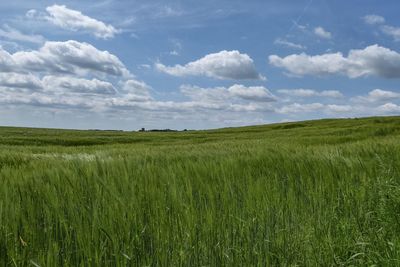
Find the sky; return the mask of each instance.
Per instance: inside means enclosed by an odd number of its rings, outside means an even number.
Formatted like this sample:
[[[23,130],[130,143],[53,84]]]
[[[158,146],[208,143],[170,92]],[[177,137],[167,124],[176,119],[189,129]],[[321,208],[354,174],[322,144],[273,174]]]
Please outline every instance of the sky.
[[[400,115],[400,2],[396,0],[248,0],[205,0],[201,1],[153,0],[52,1],[15,0],[0,2],[0,125],[55,128],[136,130],[143,127],[147,129],[206,129],[325,118],[338,118],[393,115]]]

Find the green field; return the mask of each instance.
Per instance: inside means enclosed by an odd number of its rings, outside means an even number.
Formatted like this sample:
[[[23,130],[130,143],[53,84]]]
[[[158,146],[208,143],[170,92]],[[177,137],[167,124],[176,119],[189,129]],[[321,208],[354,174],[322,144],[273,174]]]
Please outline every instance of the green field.
[[[215,130],[161,133],[143,132],[87,131],[18,128],[0,127],[0,266],[373,266],[400,266],[400,117],[323,120]]]

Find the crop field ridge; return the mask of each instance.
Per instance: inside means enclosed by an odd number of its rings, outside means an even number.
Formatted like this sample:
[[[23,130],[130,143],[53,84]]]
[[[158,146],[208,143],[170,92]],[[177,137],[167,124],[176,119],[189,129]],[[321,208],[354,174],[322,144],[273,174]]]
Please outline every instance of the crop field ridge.
[[[332,119],[199,131],[132,132],[114,131],[94,131],[0,127],[0,266],[400,266],[400,117],[373,117],[356,119]]]

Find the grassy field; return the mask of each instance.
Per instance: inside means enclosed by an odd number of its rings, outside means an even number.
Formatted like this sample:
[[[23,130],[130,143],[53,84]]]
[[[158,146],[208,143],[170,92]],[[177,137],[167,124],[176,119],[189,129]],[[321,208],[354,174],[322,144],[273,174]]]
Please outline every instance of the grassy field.
[[[169,133],[56,130],[52,129],[0,128],[0,266],[373,266],[400,266],[400,117],[375,118],[312,121],[206,131],[173,132]]]

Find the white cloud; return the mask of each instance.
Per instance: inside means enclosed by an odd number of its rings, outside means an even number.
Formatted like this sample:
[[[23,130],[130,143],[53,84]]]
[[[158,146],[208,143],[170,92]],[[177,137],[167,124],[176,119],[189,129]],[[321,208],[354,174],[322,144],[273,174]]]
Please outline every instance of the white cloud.
[[[332,38],[332,34],[324,29],[323,27],[318,27],[314,28],[314,34],[321,38],[326,39],[330,39]]]
[[[278,93],[284,94],[289,96],[300,97],[319,97],[338,98],[342,98],[343,94],[339,91],[335,90],[331,90],[317,91],[310,89],[281,89],[277,91],[279,92]]]
[[[310,75],[322,76],[326,75],[341,74],[346,75],[351,78],[355,78],[363,76],[369,76],[373,75],[385,78],[400,78],[400,53],[378,45],[372,45],[362,49],[358,49],[350,50],[348,57],[344,57],[342,53],[331,53],[313,56],[310,56],[304,53],[290,55],[283,58],[276,55],[270,55],[269,60],[270,64],[285,69],[291,74],[299,76]]]
[[[7,89],[10,90],[18,90],[22,89],[29,90],[37,90],[42,88],[42,84],[40,80],[35,76],[31,74],[6,73],[0,73],[0,88],[2,87]]]
[[[0,71],[3,72],[11,72],[15,68],[16,64],[12,56],[8,52],[4,50],[0,47]]]
[[[308,113],[313,112],[320,110],[324,108],[324,105],[320,103],[301,104],[297,103],[291,103],[293,104],[286,105],[276,109],[275,111],[278,113],[285,114]]]
[[[179,117],[186,118],[192,114],[197,119],[203,114],[207,114],[207,120],[217,115],[227,118],[234,112],[241,114],[244,112],[261,112],[270,111],[271,109],[268,105],[255,103],[235,103],[225,102],[189,101],[177,102],[179,101],[160,101],[149,99],[145,99],[137,95],[131,94],[126,94],[117,96],[97,95],[91,95],[91,97],[86,97],[82,94],[61,93],[54,94],[47,92],[43,92],[23,93],[11,91],[0,91],[0,104],[7,105],[19,106],[23,105],[60,110],[77,110],[100,111],[109,112],[109,114],[120,114],[125,111],[130,112],[135,111],[134,115],[140,116],[144,111],[150,116],[160,116],[159,114],[171,120],[173,116],[179,115]]]
[[[263,112],[272,110],[269,105],[254,103],[237,103],[221,102],[193,101],[185,101],[181,102],[173,101],[138,101],[135,99],[132,100],[127,97],[113,98],[109,104],[109,107],[119,110],[126,110],[149,111],[159,113],[178,114],[182,116],[186,116],[189,114],[195,114],[202,115],[198,113],[199,111],[204,112],[213,112],[214,116],[226,112],[238,112],[239,114],[242,112]]]
[[[76,74],[82,76],[89,74],[109,75],[118,76],[130,76],[129,72],[121,61],[114,55],[106,51],[101,51],[89,44],[70,40],[65,42],[47,42],[39,50],[33,51],[22,51],[11,55],[4,51],[0,51],[0,69],[3,64],[4,69],[8,65],[14,66],[13,70],[28,71],[50,73],[64,73]]]
[[[101,51],[89,44],[72,41],[64,42],[46,42],[40,49],[31,51],[22,51],[11,54],[0,48],[0,95],[0,103],[12,105],[26,105],[60,109],[78,109],[105,110],[110,108],[112,102],[116,99],[122,99],[126,101],[148,101],[153,100],[149,92],[151,88],[143,82],[135,80],[132,75],[118,58],[106,51]],[[118,87],[113,85],[118,83]]]
[[[128,98],[132,101],[149,101],[153,99],[150,93],[151,89],[152,88],[145,83],[141,81],[131,79],[124,82],[124,83],[121,91],[127,94]]]
[[[302,115],[315,112],[321,113],[322,112],[326,114],[332,115],[336,115],[349,114],[352,112],[358,111],[359,109],[358,107],[354,107],[349,105],[327,104],[315,103],[302,104],[298,103],[293,103],[288,105],[285,105],[275,110],[277,113],[290,115],[295,116],[299,114]]]
[[[63,109],[76,109],[80,110],[84,109],[87,110],[94,109],[98,103],[99,99],[90,99],[84,98],[78,95],[55,95],[45,94],[41,92],[25,93],[8,91],[4,92],[0,91],[0,103],[7,105],[26,105],[38,107],[52,108]]]
[[[272,65],[277,67],[284,68],[292,74],[301,76],[306,75],[319,75],[319,76],[338,73],[343,72],[344,67],[345,63],[345,59],[341,53],[336,53],[326,54],[314,56],[310,56],[304,53],[299,54],[295,54],[287,56],[282,58],[276,55],[269,56],[269,61]]]
[[[179,56],[181,51],[182,51],[183,46],[180,40],[176,39],[169,39],[169,43],[171,43],[172,49],[169,53],[169,55],[175,56]]]
[[[281,45],[291,48],[302,50],[306,49],[306,46],[305,46],[291,42],[290,43],[289,41],[279,38],[274,41],[274,44]]]
[[[337,98],[342,98],[343,96],[343,95],[340,91],[334,90],[326,90],[319,92],[317,95],[324,97]]]
[[[226,88],[193,88],[192,92],[181,90],[184,95],[191,99],[187,101],[162,101],[154,99],[151,93],[153,89],[144,82],[136,80],[119,59],[115,56],[106,51],[101,51],[89,44],[70,40],[65,42],[45,42],[43,46],[37,50],[27,51],[20,51],[12,54],[0,48],[0,68],[2,72],[0,76],[0,103],[5,107],[9,105],[39,108],[43,109],[105,112],[109,114],[116,114],[133,111],[137,114],[145,112],[151,116],[161,116],[155,114],[174,114],[180,117],[193,116],[189,114],[227,114],[227,118],[232,118],[232,114],[270,112],[272,108],[269,102],[274,102],[275,98],[269,90],[261,86],[245,86],[236,84]],[[223,76],[226,72],[218,70],[218,64],[227,64],[228,69],[235,71],[235,65],[229,61],[233,59],[228,58],[223,62],[210,62],[216,70],[213,74]],[[254,67],[252,60],[247,55],[235,54],[232,56],[239,56],[239,62],[238,67]]]
[[[365,23],[372,25],[381,25],[379,28],[381,32],[387,35],[392,37],[395,41],[400,41],[400,27],[396,27],[388,25],[384,25],[385,21],[385,18],[381,16],[375,15],[368,15],[363,17]]]
[[[66,110],[75,109],[79,110],[106,111],[114,112],[118,111],[120,107],[126,106],[133,107],[143,105],[151,105],[153,101],[150,95],[147,96],[143,91],[141,95],[136,91],[126,92],[121,88],[122,94],[118,93],[116,89],[110,82],[93,79],[91,80],[71,77],[59,76],[44,76],[41,82],[37,80],[41,87],[34,91],[27,82],[23,85],[20,81],[21,90],[14,89],[17,83],[12,84],[3,82],[5,86],[14,86],[14,87],[5,87],[0,83],[0,103],[14,105],[24,105],[35,106],[45,108],[55,108],[61,110]],[[131,80],[127,82],[132,86],[133,82],[136,86],[149,87],[141,82]]]
[[[353,101],[358,102],[368,102],[370,103],[388,101],[398,99],[400,99],[400,93],[378,89],[375,89],[371,91],[365,96],[359,96],[352,99]]]
[[[396,41],[400,41],[400,27],[396,27],[385,25],[381,27],[381,29],[383,33],[390,36]]]
[[[150,93],[151,88],[143,82],[131,79],[124,82],[120,81],[118,90],[109,82],[96,79],[88,79],[65,76],[44,76],[41,81],[35,76],[26,77],[21,74],[7,74],[0,75],[0,103],[4,105],[41,107],[59,110],[84,110],[108,112],[113,115],[124,111],[147,112],[151,114],[178,114],[183,117],[189,114],[194,114],[198,112],[222,112],[247,113],[273,111],[269,102],[275,101],[272,95],[265,87],[247,87],[240,85],[235,85],[228,88],[212,88],[208,89],[186,86],[181,88],[181,92],[190,98],[190,101],[160,101],[153,98]],[[5,79],[13,75],[21,75],[12,79]],[[36,89],[30,84],[36,82]]]
[[[151,65],[147,64],[140,64],[139,66],[138,64],[138,69],[148,69],[146,70],[151,69]]]
[[[70,9],[63,5],[55,5],[45,8],[49,15],[47,19],[54,24],[64,29],[75,31],[81,31],[92,34],[96,37],[106,39],[113,38],[119,31],[112,26],[113,25],[108,25],[103,22],[97,20],[83,14],[79,11]],[[27,16],[34,16],[36,12],[28,11]]]
[[[116,90],[112,84],[108,82],[102,81],[95,79],[90,80],[86,79],[70,77],[65,76],[61,77],[53,76],[45,76],[42,80],[44,87],[44,91],[55,92],[70,93],[93,94],[115,94]]]
[[[269,90],[262,86],[252,86],[248,87],[241,85],[235,84],[227,89],[231,95],[247,100],[257,101],[268,102],[272,102],[276,100],[276,98]]]
[[[247,87],[243,85],[236,84],[232,86],[227,88],[223,87],[209,88],[201,88],[196,86],[184,85],[180,88],[182,93],[187,96],[194,100],[208,102],[224,102],[228,100],[237,99],[249,101],[264,102],[273,102],[277,100],[275,96],[266,88],[261,86],[253,86]]]
[[[40,44],[44,43],[45,42],[45,38],[43,36],[39,35],[30,35],[24,34],[17,30],[8,26],[9,25],[4,25],[3,28],[0,28],[0,37],[5,38],[11,40],[25,42]]]
[[[235,80],[256,79],[265,79],[256,70],[253,60],[246,54],[242,54],[238,51],[220,51],[222,52],[210,54],[198,60],[188,63],[185,65],[176,65],[172,67],[157,63],[156,68],[161,71],[168,74],[179,77],[184,76],[204,76],[219,79],[231,79]]]
[[[391,91],[386,91],[379,89],[375,89],[368,94],[371,99],[375,99],[373,100],[376,101],[388,100],[396,98],[400,98],[400,93],[398,93]]]
[[[0,50],[11,51],[19,51],[24,49],[23,45],[20,44],[14,41],[4,40],[0,40]]]
[[[340,113],[347,113],[352,111],[353,109],[353,107],[349,105],[343,105],[329,104],[331,105],[326,105],[326,112],[329,113],[335,113],[333,114]]]
[[[36,17],[38,13],[37,10],[33,9],[31,9],[27,11],[25,15],[27,18],[32,19]]]
[[[180,92],[184,95],[195,101],[208,102],[223,102],[230,98],[231,97],[227,89],[228,88],[223,87],[207,88],[203,88],[196,86],[186,85],[182,85],[180,88]]]
[[[371,15],[367,15],[363,17],[364,22],[370,25],[382,24],[385,23],[385,18],[381,16],[372,14]]]
[[[376,110],[384,114],[396,114],[400,113],[400,106],[396,104],[392,103],[387,103],[377,107],[377,109]]]

